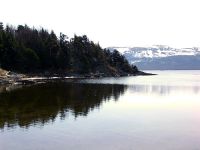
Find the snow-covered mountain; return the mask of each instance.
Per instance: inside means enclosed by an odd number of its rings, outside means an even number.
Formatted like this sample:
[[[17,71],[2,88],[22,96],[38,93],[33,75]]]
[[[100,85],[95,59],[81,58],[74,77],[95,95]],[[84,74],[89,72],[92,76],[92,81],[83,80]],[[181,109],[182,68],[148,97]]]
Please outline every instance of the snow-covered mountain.
[[[195,47],[191,48],[180,48],[180,49],[167,46],[163,45],[153,45],[155,46],[147,47],[109,47],[108,49],[112,51],[115,49],[122,53],[128,60],[131,64],[137,65],[140,69],[147,70],[160,70],[173,69],[171,70],[180,69],[185,69],[189,70],[194,69],[200,69],[200,48]]]

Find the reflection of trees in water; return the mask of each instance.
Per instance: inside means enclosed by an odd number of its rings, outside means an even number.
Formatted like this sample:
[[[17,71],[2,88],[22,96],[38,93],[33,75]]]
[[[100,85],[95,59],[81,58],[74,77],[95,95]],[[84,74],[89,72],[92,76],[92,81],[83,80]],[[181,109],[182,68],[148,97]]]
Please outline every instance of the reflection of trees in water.
[[[12,91],[0,94],[0,128],[8,127],[9,128],[14,127],[18,125],[21,127],[28,127],[31,125],[37,124],[43,125],[50,121],[54,121],[58,114],[63,120],[69,112],[73,114],[76,117],[80,115],[86,115],[92,110],[99,107],[103,101],[106,101],[112,98],[116,101],[122,93],[123,94],[127,88],[127,87],[123,85],[119,85],[87,84],[74,84],[60,83],[54,84],[49,84],[39,85],[17,89]]]
[[[132,85],[128,86],[128,89],[133,93],[149,93],[153,94],[162,95],[160,96],[168,95],[173,91],[177,92],[178,91],[187,91],[187,92],[189,91],[195,94],[196,94],[200,93],[200,87],[198,86],[175,86],[159,85]]]

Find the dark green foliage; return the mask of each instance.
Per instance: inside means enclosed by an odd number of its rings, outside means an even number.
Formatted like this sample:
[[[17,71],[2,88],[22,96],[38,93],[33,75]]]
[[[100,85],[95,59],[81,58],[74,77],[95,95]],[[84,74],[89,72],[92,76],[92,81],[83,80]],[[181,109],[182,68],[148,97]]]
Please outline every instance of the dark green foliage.
[[[74,35],[74,37],[68,40],[67,36],[61,33],[59,39],[53,31],[49,32],[43,28],[39,29],[31,28],[26,25],[20,25],[16,28],[9,26],[3,27],[3,23],[0,23],[0,67],[9,70],[31,73],[48,71],[49,72],[56,72],[61,70],[64,73],[77,73],[81,74],[92,73],[105,73],[108,75],[123,73],[133,73],[137,71],[137,68],[133,68],[124,57],[117,51],[111,52],[107,50],[102,49],[99,44],[96,44],[88,39],[86,35],[80,36]]]
[[[26,71],[30,72],[32,70],[38,69],[37,68],[39,64],[39,58],[35,52],[36,51],[31,50],[33,49],[27,48],[23,48],[21,51],[20,59],[22,62],[21,64],[24,66],[20,67],[25,70],[20,70],[20,68],[17,68],[21,71]]]

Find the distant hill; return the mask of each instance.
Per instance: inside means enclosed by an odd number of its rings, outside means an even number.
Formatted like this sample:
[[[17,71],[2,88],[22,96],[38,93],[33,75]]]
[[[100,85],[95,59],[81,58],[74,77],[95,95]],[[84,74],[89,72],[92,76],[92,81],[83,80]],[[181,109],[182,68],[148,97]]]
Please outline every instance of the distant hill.
[[[146,70],[199,70],[200,68],[200,48],[192,47],[194,48],[180,48],[182,49],[173,48],[163,45],[154,45],[156,46],[148,47],[111,47],[107,48],[112,51],[115,49],[121,52],[121,54],[125,56],[131,65],[132,64],[137,65],[139,69]]]

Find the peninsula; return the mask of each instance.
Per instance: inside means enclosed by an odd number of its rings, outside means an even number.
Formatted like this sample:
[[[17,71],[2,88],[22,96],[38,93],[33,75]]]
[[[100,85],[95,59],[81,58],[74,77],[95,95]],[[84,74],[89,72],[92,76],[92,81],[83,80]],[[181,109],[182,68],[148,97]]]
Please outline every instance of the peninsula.
[[[59,77],[82,77],[80,78],[89,77],[114,77],[136,75],[150,75],[139,70],[135,65],[130,65],[126,58],[117,51],[118,50],[111,51],[107,49],[103,49],[99,44],[92,41],[88,39],[87,35],[80,36],[74,35],[74,38],[68,38],[65,34],[61,33],[58,37],[53,31],[49,31],[43,28],[38,29],[30,27],[26,25],[19,25],[16,27],[9,25],[4,27],[3,23],[0,23],[0,73],[0,83],[19,81],[33,77]]]

